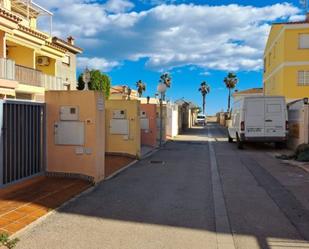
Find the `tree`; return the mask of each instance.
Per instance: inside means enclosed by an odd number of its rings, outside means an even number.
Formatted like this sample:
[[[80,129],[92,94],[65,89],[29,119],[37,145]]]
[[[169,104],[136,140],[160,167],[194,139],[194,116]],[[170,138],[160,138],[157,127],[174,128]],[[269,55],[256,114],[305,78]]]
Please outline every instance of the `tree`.
[[[236,86],[238,82],[238,78],[237,78],[236,74],[235,74],[231,72],[229,72],[227,76],[224,78],[224,82],[229,91],[228,100],[228,112],[230,112],[230,107],[231,93],[231,89],[234,89]]]
[[[137,92],[138,90],[139,97],[142,97],[143,92],[146,90],[146,84],[140,80],[136,82]]]
[[[198,89],[201,93],[202,94],[203,106],[203,114],[205,114],[206,97],[206,95],[210,92],[210,88],[208,84],[204,81],[200,84],[200,88]]]
[[[110,90],[111,84],[109,76],[100,72],[99,70],[91,70],[90,73],[91,78],[89,83],[88,84],[88,89],[90,90],[99,91],[104,93],[106,98],[108,98],[110,94]],[[83,74],[81,74],[78,79],[78,84],[77,89],[79,90],[83,90],[85,87],[85,83],[83,80]]]
[[[167,73],[163,73],[160,77],[160,81],[158,81],[162,84],[164,84],[169,88],[170,88],[172,79],[169,73],[165,72]]]

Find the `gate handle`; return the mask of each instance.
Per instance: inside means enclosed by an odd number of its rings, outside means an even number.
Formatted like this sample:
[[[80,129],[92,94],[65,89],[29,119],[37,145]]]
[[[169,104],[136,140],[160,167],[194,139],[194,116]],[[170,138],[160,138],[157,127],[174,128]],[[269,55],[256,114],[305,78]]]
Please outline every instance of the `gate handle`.
[[[265,122],[272,122],[272,120],[265,120]]]

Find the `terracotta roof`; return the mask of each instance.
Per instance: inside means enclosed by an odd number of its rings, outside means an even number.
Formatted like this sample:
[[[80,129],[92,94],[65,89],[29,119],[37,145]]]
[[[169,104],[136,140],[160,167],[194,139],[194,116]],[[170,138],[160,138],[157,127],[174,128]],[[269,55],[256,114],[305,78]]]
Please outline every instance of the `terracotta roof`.
[[[31,35],[32,35],[43,40],[47,39],[48,37],[48,35],[41,32],[39,32],[30,28],[27,27],[23,25],[19,24],[18,27],[19,30]]]
[[[263,88],[251,88],[253,89],[248,89],[241,91],[234,92],[233,95],[237,95],[252,94],[262,94],[263,92]]]
[[[22,21],[22,19],[16,15],[15,15],[4,9],[0,7],[0,15],[7,19],[12,21],[16,23],[18,23]]]
[[[53,43],[57,44],[58,46],[62,46],[68,50],[76,53],[82,53],[83,51],[83,49],[74,45],[73,45],[66,41],[57,37],[53,37],[52,39]]]
[[[309,24],[309,21],[303,20],[305,21],[300,21],[290,22],[286,22],[276,23],[272,23],[275,25],[286,25],[301,24]]]

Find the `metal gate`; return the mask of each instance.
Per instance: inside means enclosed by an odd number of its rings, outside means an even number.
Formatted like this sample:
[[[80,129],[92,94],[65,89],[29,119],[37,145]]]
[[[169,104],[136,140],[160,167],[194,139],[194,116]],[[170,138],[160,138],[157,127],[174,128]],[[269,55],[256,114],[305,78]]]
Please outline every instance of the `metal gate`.
[[[5,100],[0,102],[0,126],[2,128],[0,132],[1,137],[0,142],[0,186],[15,182],[42,173],[45,168],[45,105],[41,103],[26,101]]]

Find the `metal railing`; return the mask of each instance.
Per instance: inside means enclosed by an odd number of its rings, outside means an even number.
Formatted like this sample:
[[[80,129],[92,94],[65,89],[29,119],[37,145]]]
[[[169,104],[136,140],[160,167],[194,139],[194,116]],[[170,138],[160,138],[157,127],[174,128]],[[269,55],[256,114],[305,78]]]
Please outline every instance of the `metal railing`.
[[[42,73],[40,71],[30,68],[25,67],[20,65],[16,65],[15,75],[15,79],[19,82],[23,84],[41,87],[42,85],[41,79],[41,75]]]
[[[15,62],[11,60],[3,58],[0,58],[0,78],[2,79],[11,80],[15,80]]]
[[[16,65],[16,80],[23,84],[41,87],[43,87],[47,90],[63,90],[65,89],[64,82],[61,78],[45,74],[40,71],[22,66],[18,65]]]

